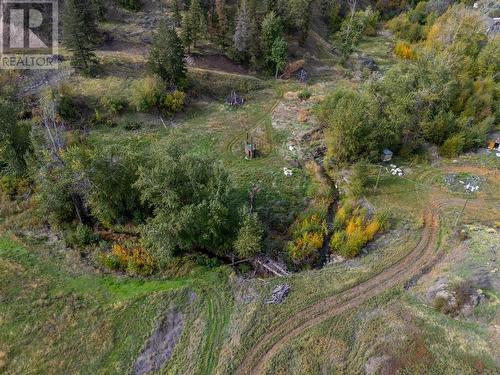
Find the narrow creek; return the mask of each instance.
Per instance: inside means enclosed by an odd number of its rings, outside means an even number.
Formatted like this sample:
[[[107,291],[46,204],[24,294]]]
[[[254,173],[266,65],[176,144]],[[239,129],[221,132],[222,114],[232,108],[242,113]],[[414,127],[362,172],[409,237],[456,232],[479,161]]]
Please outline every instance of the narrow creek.
[[[317,162],[320,167],[319,173],[321,174],[321,178],[325,180],[330,186],[333,192],[332,196],[332,200],[328,206],[327,217],[327,233],[324,239],[323,245],[320,251],[320,259],[316,268],[320,269],[325,266],[328,261],[328,256],[331,252],[330,243],[331,238],[333,234],[333,225],[335,216],[338,209],[339,193],[335,183],[331,178],[325,171],[323,164]]]

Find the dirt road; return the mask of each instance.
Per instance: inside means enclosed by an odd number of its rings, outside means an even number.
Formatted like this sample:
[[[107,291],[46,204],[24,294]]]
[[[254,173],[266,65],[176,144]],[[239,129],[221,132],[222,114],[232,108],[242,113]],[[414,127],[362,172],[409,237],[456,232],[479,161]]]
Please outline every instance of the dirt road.
[[[388,268],[366,281],[337,295],[332,296],[298,312],[287,320],[270,328],[267,334],[249,351],[236,372],[237,375],[251,375],[264,374],[268,363],[290,340],[299,335],[309,328],[314,326],[328,319],[358,306],[372,298],[395,286],[421,272],[423,268],[432,263],[439,254],[437,246],[437,240],[439,228],[439,211],[445,208],[459,206],[464,204],[464,199],[447,199],[430,203],[423,214],[424,228],[419,242],[409,254]]]

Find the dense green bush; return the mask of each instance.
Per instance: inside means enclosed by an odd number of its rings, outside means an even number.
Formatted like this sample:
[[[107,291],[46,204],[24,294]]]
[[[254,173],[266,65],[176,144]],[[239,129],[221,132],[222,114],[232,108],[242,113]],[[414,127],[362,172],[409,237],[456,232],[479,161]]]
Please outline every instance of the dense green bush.
[[[71,88],[67,85],[61,85],[57,93],[58,107],[58,111],[62,118],[66,121],[72,122],[78,120],[80,116],[78,109],[78,105],[75,94]]]
[[[138,169],[142,159],[132,150],[116,146],[91,148],[80,145],[76,145],[66,149],[57,162],[52,161],[50,155],[41,154],[33,167],[36,169],[35,178],[37,188],[36,195],[42,215],[53,225],[58,225],[78,219],[95,221],[106,227],[110,227],[130,221],[141,222],[147,212],[141,204],[138,191],[133,185],[137,178]]]
[[[32,124],[28,121],[19,121],[18,116],[20,107],[10,100],[0,98],[0,172],[17,175],[25,174],[26,170],[26,162],[25,158],[31,151],[30,133]]]
[[[163,97],[162,109],[166,114],[171,115],[182,111],[185,105],[186,99],[186,94],[181,91],[176,90],[166,94],[164,98]]]
[[[250,213],[247,207],[243,207],[240,213],[241,219],[241,225],[235,241],[233,245],[237,255],[241,258],[246,258],[254,256],[261,252],[262,248],[262,240],[264,232],[263,226],[257,214],[258,213]]]
[[[106,81],[107,89],[100,95],[99,99],[99,103],[105,112],[111,115],[115,115],[119,113],[124,110],[127,106],[129,101],[129,92],[126,86],[126,83],[120,80],[111,78]]]
[[[427,2],[422,1],[417,4],[415,8],[403,13],[387,22],[387,27],[399,38],[411,42],[415,42],[424,39],[427,33],[434,22],[435,18],[436,18],[435,13],[431,12],[427,9]]]
[[[442,111],[432,118],[422,121],[422,130],[423,130],[425,139],[435,144],[440,145],[447,139],[450,134],[454,132],[457,128],[457,124],[455,115],[451,112],[446,112]]]
[[[448,158],[452,158],[458,156],[464,149],[465,142],[465,138],[463,134],[455,134],[450,137],[444,142],[439,151],[441,155]]]
[[[123,147],[111,146],[93,149],[89,152],[87,161],[80,160],[79,163],[87,163],[82,171],[85,175],[89,182],[89,186],[84,195],[86,204],[90,210],[90,214],[103,225],[108,227],[129,221],[141,222],[146,212],[140,203],[139,192],[133,185],[137,179],[139,166],[143,163],[143,158],[137,153]]]
[[[92,244],[98,242],[99,238],[93,231],[91,227],[81,224],[79,224],[75,227],[64,230],[64,237],[67,244],[68,245],[75,248],[81,248]]]
[[[328,148],[327,155],[330,158],[339,162],[345,162],[354,161],[360,157],[377,158],[379,151],[389,138],[387,134],[382,132],[382,128],[379,121],[379,110],[377,102],[373,96],[368,92],[361,92],[350,89],[338,89],[331,94],[321,103],[318,113],[320,120],[327,125],[327,135],[326,139]]]
[[[160,101],[164,91],[164,85],[157,78],[153,77],[145,77],[147,78],[139,79],[134,81],[131,86],[132,90],[130,101],[130,105],[138,111],[143,112],[151,111],[150,110],[157,106]]]

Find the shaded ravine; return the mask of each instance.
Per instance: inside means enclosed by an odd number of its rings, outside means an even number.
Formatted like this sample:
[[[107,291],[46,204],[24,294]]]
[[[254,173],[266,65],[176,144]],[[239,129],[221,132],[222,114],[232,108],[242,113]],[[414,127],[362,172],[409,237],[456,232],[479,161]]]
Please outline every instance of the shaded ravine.
[[[319,173],[322,179],[326,180],[330,186],[332,190],[332,200],[328,206],[327,215],[327,233],[324,239],[322,248],[320,250],[320,261],[317,268],[322,268],[328,261],[328,254],[331,252],[330,241],[333,234],[333,225],[335,216],[338,209],[339,193],[335,183],[327,173],[326,173],[323,165],[316,162],[320,168]]]
[[[453,199],[435,202],[431,202],[424,212],[424,229],[419,242],[410,253],[389,267],[368,280],[337,295],[331,296],[298,312],[283,322],[270,327],[266,334],[250,350],[236,371],[237,375],[253,374],[251,375],[264,374],[269,362],[288,342],[310,328],[328,319],[358,306],[370,299],[399,284],[419,273],[423,269],[434,263],[439,256],[437,243],[439,228],[439,211],[445,208],[463,204],[464,200],[460,199]]]

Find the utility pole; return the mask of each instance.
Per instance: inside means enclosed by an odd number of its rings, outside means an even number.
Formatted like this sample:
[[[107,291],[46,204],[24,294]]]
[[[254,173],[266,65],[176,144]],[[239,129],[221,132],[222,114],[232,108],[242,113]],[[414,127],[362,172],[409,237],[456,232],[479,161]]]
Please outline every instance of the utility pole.
[[[454,226],[455,227],[457,226],[460,219],[463,213],[464,212],[470,198],[469,199],[469,195],[466,199],[465,203],[459,215],[457,216]]]
[[[376,183],[375,190],[379,189],[378,188],[379,181],[380,179],[383,166],[381,164],[379,167],[379,171]]]

